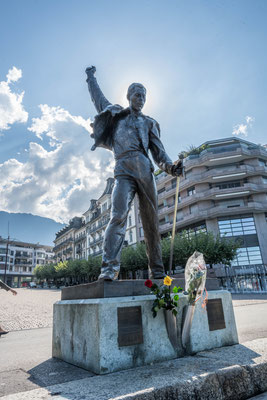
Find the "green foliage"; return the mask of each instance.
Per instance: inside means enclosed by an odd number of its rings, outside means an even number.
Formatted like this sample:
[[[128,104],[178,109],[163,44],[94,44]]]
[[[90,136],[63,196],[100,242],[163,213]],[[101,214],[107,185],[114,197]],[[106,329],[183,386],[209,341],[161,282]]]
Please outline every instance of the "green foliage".
[[[221,263],[228,265],[230,265],[237,253],[238,248],[240,247],[240,243],[234,240],[227,238],[218,236],[214,236],[212,232],[207,233],[203,232],[196,234],[192,233],[184,231],[182,234],[176,234],[174,242],[174,253],[173,257],[174,261],[174,265],[185,266],[188,259],[196,250],[202,253],[204,257],[206,263],[210,265]]]
[[[138,270],[142,270],[147,269],[148,258],[147,260],[147,258],[145,244],[143,243],[137,243],[136,246],[128,246],[124,248],[123,249],[121,255],[121,271],[130,271],[134,272]]]
[[[159,169],[154,172],[154,176],[158,176],[159,175],[164,171],[160,169]]]
[[[237,253],[237,249],[240,247],[240,243],[224,237],[216,237],[211,233],[188,234],[185,230],[182,234],[177,234],[174,240],[173,265],[185,266],[188,259],[193,253],[196,250],[203,253],[206,263],[211,265],[219,263],[230,265]],[[101,256],[95,257],[89,255],[88,260],[72,260],[60,262],[56,264],[41,265],[37,265],[34,270],[34,274],[38,280],[43,280],[48,279],[52,280],[57,279],[65,279],[69,278],[76,281],[85,280],[91,281],[96,280],[100,273],[101,265],[102,261]],[[123,248],[121,256],[121,273],[125,272],[141,270],[146,270],[148,262],[146,251],[145,243],[139,243],[134,246],[128,246]],[[171,244],[170,236],[161,240],[162,248],[162,257],[166,272],[169,268],[170,242]]]
[[[209,148],[209,145],[204,145],[204,144],[198,147],[194,146],[195,145],[190,145],[186,151],[182,151],[180,154],[184,156],[184,158],[185,158],[191,155],[198,155],[203,151]]]
[[[55,265],[53,264],[48,264],[46,265],[37,265],[35,268],[33,272],[37,279],[39,280],[50,279],[54,279],[56,276]]]

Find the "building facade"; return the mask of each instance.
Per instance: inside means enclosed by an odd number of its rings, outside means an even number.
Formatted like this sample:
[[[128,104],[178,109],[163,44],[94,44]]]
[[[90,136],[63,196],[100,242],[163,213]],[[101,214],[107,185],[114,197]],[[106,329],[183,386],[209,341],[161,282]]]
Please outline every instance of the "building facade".
[[[114,178],[108,178],[104,192],[98,199],[91,199],[89,209],[83,213],[82,217],[76,217],[71,220],[68,225],[56,234],[55,245],[54,250],[57,262],[72,259],[88,259],[88,256],[98,256],[102,254],[104,235],[105,230],[110,219],[111,207],[111,196],[114,183]],[[137,201],[134,199],[128,217],[124,245],[130,245],[134,244],[138,241],[137,224]]]
[[[238,138],[231,138],[211,141],[204,143],[204,150],[185,159],[185,173],[180,182],[180,191],[177,210],[176,225],[176,231],[189,230],[197,232],[202,231],[211,231],[216,235],[237,238],[242,242],[242,246],[239,250],[230,270],[221,268],[220,276],[222,285],[235,291],[252,290],[266,290],[267,242],[267,152],[266,148]],[[171,232],[173,221],[176,179],[162,172],[156,176],[158,195],[160,234],[164,236]]]
[[[54,255],[52,247],[43,245],[10,240],[5,239],[0,237],[0,279],[5,280],[8,285],[12,287],[19,287],[24,284],[33,280],[33,271],[36,265],[43,265],[48,264],[54,261]]]
[[[56,238],[54,241],[55,245],[53,249],[55,254],[55,258],[56,262],[62,261],[71,260],[75,258],[75,232],[81,228],[84,223],[83,219],[80,217],[75,217],[69,221],[69,224],[56,233]]]

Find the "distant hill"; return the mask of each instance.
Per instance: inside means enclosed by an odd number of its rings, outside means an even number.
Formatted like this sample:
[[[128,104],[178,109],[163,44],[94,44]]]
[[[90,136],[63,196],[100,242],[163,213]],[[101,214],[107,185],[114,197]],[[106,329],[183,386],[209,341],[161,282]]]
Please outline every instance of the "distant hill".
[[[6,238],[8,234],[8,221],[9,223],[9,230],[11,239],[15,239],[26,242],[35,243],[41,243],[39,244],[54,246],[53,242],[56,233],[66,225],[57,222],[52,219],[42,217],[30,214],[22,213],[11,213],[0,211],[0,236]]]

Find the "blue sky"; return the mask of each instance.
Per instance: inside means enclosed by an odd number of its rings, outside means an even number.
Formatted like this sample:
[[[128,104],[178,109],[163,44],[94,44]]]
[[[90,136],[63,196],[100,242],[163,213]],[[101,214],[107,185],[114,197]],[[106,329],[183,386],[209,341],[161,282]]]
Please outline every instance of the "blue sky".
[[[90,199],[99,196],[104,187],[106,178],[112,174],[112,154],[103,150],[89,151],[92,144],[89,134],[89,119],[93,119],[95,112],[86,87],[84,69],[93,63],[97,68],[97,78],[107,98],[112,102],[127,106],[125,94],[130,83],[135,81],[143,83],[148,89],[147,103],[143,111],[160,122],[163,143],[170,157],[175,159],[178,153],[193,144],[198,145],[208,140],[231,136],[234,131],[247,140],[263,144],[267,143],[266,135],[267,117],[266,109],[267,71],[266,41],[267,37],[267,2],[263,0],[251,1],[241,0],[235,1],[197,0],[141,1],[115,0],[111,1],[71,0],[22,1],[2,0],[0,4],[0,81],[2,85],[0,92],[0,210],[14,212],[28,212],[64,221],[87,210]],[[7,83],[7,71],[11,71]],[[18,96],[24,91],[23,98]]]

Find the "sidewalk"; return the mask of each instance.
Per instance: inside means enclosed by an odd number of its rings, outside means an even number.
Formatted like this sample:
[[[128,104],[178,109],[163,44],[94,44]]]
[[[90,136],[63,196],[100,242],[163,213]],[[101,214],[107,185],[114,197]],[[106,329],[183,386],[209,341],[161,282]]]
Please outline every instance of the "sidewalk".
[[[0,400],[43,400],[47,399],[62,400],[165,400],[229,400],[248,399],[267,391],[267,338],[244,343],[238,345],[221,348],[199,353],[195,356],[186,357],[145,367],[99,376],[91,376],[81,379],[5,396]],[[265,398],[258,397],[261,400]]]

